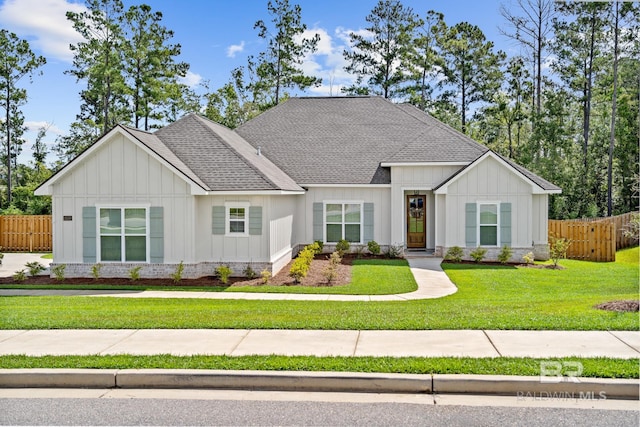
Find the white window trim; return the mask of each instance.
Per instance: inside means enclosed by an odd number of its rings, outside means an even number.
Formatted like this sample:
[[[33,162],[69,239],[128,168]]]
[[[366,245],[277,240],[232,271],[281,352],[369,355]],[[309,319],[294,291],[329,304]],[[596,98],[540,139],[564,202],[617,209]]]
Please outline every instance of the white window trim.
[[[250,202],[225,202],[225,237],[249,237],[249,212]],[[244,224],[245,222],[244,232],[230,232],[230,208],[241,208],[245,209],[245,213]]]
[[[150,261],[150,204],[124,204],[110,203],[96,205],[96,237],[96,261],[99,263],[125,263],[148,264]],[[145,209],[145,224],[146,230],[145,237],[146,257],[145,261],[125,261],[126,254],[124,248],[125,248],[124,217],[124,213],[125,209]],[[102,235],[100,231],[100,209],[121,209],[121,223],[122,228],[120,236],[121,238],[121,261],[103,261],[101,258],[101,241]]]
[[[364,218],[364,200],[324,200],[323,203],[323,242],[326,244],[334,244],[338,242],[327,242],[327,233],[326,208],[328,204],[360,204],[360,242],[349,242],[352,244],[363,244]],[[343,217],[342,226],[342,230],[341,234],[343,239],[345,236],[345,223]]]
[[[476,241],[477,241],[479,247],[495,248],[500,247],[501,238],[500,233],[500,220],[501,222],[500,213],[500,201],[478,201],[477,204],[477,237]],[[480,218],[481,211],[480,206],[483,205],[495,205],[497,214],[496,221],[496,245],[481,245],[480,234],[481,225]],[[488,224],[485,226],[494,226]]]

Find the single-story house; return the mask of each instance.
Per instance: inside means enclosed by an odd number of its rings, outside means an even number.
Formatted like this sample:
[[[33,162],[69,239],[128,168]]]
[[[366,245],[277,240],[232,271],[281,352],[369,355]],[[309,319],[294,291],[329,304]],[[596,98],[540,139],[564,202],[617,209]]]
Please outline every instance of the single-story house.
[[[512,247],[514,261],[531,251],[539,258],[548,257],[547,232],[548,195],[561,192],[560,188],[494,152],[411,105],[396,104],[379,97],[306,97],[289,99],[233,130],[192,113],[152,133],[117,125],[40,186],[35,194],[53,196],[53,265],[66,264],[66,277],[89,276],[93,265],[101,263],[103,277],[126,277],[133,266],[142,265],[141,277],[167,277],[183,261],[185,278],[211,275],[219,264],[229,265],[239,275],[249,265],[257,272],[267,269],[274,273],[282,269],[303,246],[319,239],[329,252],[341,238],[350,241],[353,248],[375,239],[383,248],[391,245],[443,255],[452,246],[462,247],[467,254],[479,246],[488,248],[487,259],[495,258],[503,245]]]

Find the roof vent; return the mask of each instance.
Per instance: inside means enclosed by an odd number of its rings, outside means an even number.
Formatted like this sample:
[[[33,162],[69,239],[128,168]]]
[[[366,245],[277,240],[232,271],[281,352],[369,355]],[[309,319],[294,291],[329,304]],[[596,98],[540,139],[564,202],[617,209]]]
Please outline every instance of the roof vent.
[[[259,146],[258,145],[256,154],[259,156],[261,156],[261,147]]]

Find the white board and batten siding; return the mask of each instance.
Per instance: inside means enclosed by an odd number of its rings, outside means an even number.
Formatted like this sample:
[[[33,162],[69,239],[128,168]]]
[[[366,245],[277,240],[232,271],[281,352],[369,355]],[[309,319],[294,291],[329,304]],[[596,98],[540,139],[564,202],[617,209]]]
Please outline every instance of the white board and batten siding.
[[[122,134],[116,133],[60,179],[53,184],[53,250],[55,263],[83,263],[82,224],[82,207],[106,205],[117,207],[156,206],[163,208],[165,218],[171,218],[171,222],[164,225],[164,263],[186,262],[194,258],[193,231],[195,199],[191,194],[189,184],[142,149],[126,140]],[[72,220],[63,221],[64,216]]]
[[[511,203],[511,247],[532,247],[534,227],[540,233],[540,224],[533,226],[534,219],[546,218],[546,213],[542,215],[534,215],[532,208],[533,203],[532,184],[523,179],[491,157],[487,157],[467,170],[448,185],[446,195],[437,195],[437,246],[447,247],[456,246],[465,247],[465,225],[466,204],[471,203]]]

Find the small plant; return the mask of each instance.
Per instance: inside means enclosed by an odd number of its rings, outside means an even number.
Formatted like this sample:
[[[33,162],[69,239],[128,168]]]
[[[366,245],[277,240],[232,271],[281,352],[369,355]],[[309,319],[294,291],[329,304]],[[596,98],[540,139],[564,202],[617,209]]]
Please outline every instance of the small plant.
[[[550,257],[552,260],[555,268],[557,268],[560,259],[566,258],[566,253],[572,242],[571,240],[563,238],[558,238],[552,235],[550,245]]]
[[[487,249],[479,247],[477,247],[474,251],[470,252],[469,255],[476,263],[480,263],[484,258],[487,252]]]
[[[52,266],[51,270],[54,275],[56,280],[59,281],[63,281],[65,278],[65,274],[66,264],[60,264],[53,267]]]
[[[322,242],[318,241],[315,241],[315,242],[305,247],[311,249],[314,253],[316,255],[322,254],[323,246]]]
[[[309,267],[304,258],[298,257],[294,260],[289,272],[289,276],[293,278],[295,283],[300,283],[303,278],[307,275]]]
[[[25,264],[29,272],[29,275],[33,277],[37,275],[41,272],[45,270],[45,266],[40,263],[36,261],[32,261]]]
[[[135,266],[137,267],[132,267],[129,271],[129,276],[131,281],[136,281],[140,279],[140,272],[142,268],[142,266]]]
[[[269,284],[269,282],[272,276],[272,274],[269,270],[265,269],[260,273],[262,284],[265,285]]]
[[[184,270],[184,265],[182,259],[179,264],[176,267],[176,268],[172,274],[170,275],[174,283],[179,283],[182,279],[183,274]]]
[[[318,252],[317,250],[316,254],[321,254],[323,251],[324,245],[323,241],[319,240],[316,240],[314,243],[318,245]]]
[[[363,245],[357,245],[359,246],[355,246],[355,250],[356,258],[359,259],[363,257],[365,252],[365,246]]]
[[[513,253],[512,249],[508,246],[504,245],[498,255],[497,258],[500,263],[505,264],[508,262],[511,257]]]
[[[535,258],[533,252],[528,252],[528,253],[522,256],[522,259],[527,265],[535,263],[534,262]]]
[[[403,246],[399,245],[389,245],[388,250],[387,248],[386,256],[391,259],[396,259],[403,258],[404,256],[404,250]]]
[[[457,262],[461,262],[464,255],[464,253],[463,249],[459,246],[453,246],[449,248],[445,254],[444,259],[450,261]]]
[[[94,280],[98,280],[100,277],[100,273],[102,266],[102,264],[98,263],[96,264],[94,264],[91,268],[92,275],[94,279]]]
[[[379,244],[375,241],[372,240],[367,243],[367,247],[369,251],[372,255],[378,255],[381,253],[381,249]]]
[[[13,275],[13,279],[18,282],[23,282],[26,280],[27,276],[24,269],[16,271]]]
[[[1,266],[3,261],[4,255],[4,253],[0,253],[0,264]]]
[[[337,243],[335,248],[339,253],[341,257],[346,253],[348,253],[350,248],[350,244],[347,240],[343,239]]]
[[[222,265],[217,267],[215,271],[217,276],[224,285],[228,284],[229,278],[233,273],[233,271],[229,266],[225,265]]]
[[[247,264],[247,267],[244,269],[243,274],[246,278],[250,279],[251,280],[258,276],[257,275],[256,271],[251,267],[251,264]]]
[[[329,264],[325,268],[323,272],[324,277],[327,279],[327,283],[331,284],[337,277],[338,267],[341,263],[342,259],[337,251],[335,251],[330,255],[329,260]]]

